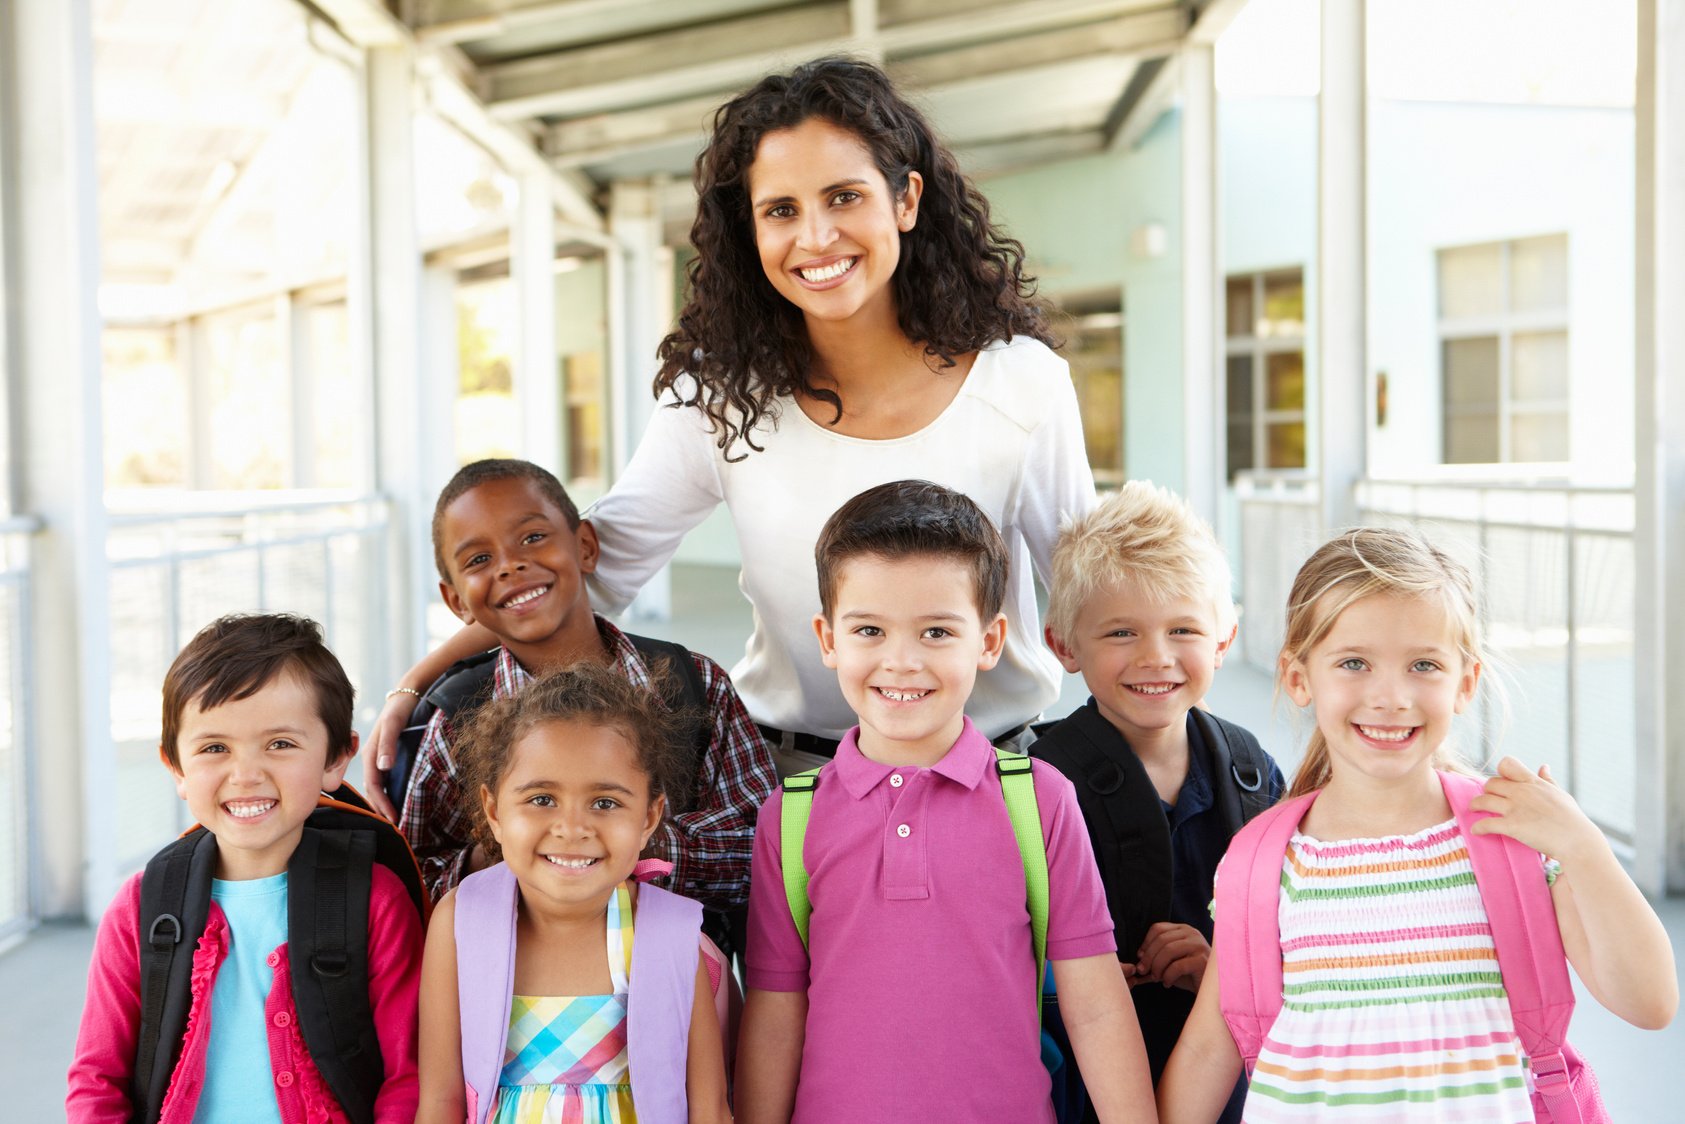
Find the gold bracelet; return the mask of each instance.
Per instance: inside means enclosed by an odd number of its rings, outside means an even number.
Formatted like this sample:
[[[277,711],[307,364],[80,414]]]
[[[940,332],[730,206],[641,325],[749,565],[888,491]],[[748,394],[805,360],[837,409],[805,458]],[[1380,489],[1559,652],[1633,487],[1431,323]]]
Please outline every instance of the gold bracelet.
[[[403,686],[399,686],[387,692],[385,697],[388,701],[397,694],[406,694],[411,695],[419,700],[422,696],[422,692],[413,688]]]

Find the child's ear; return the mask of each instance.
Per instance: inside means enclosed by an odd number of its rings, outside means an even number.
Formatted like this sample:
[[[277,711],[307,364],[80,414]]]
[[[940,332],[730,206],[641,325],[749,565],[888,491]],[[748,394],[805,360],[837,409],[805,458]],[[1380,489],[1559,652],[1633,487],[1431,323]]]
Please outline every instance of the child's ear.
[[[822,661],[827,668],[834,669],[838,666],[835,650],[835,641],[834,634],[829,621],[823,612],[813,616],[813,627],[819,643]]]
[[[1074,650],[1048,626],[1044,628],[1044,640],[1048,647],[1053,653],[1067,673],[1080,674],[1081,670],[1080,663]]]
[[[600,555],[600,544],[594,527],[589,520],[581,520],[575,533],[578,552],[578,568],[582,573],[589,574],[595,571]]]
[[[1231,626],[1225,638],[1221,639],[1216,646],[1213,666],[1214,670],[1222,666],[1225,655],[1234,642],[1238,633],[1238,623]]]
[[[350,732],[350,747],[336,763],[330,764],[324,770],[321,787],[323,792],[331,793],[340,787],[351,762],[359,748],[359,735],[354,730]]]
[[[486,785],[481,784],[479,793],[482,808],[494,837],[500,845],[502,844],[501,829],[497,814],[495,797]]]
[[[162,744],[159,745],[159,756],[161,761],[170,772],[174,780],[178,797],[185,801],[186,795],[185,777],[182,771],[175,765],[171,763]]]
[[[1003,651],[1007,628],[1007,620],[1004,613],[998,613],[983,631],[983,648],[977,664],[979,671],[991,669],[996,665]]]
[[[647,847],[653,835],[659,826],[665,811],[666,799],[664,794],[659,794],[649,802],[641,842],[640,850]]]
[[[1284,651],[1278,658],[1278,678],[1281,688],[1296,705],[1302,707],[1309,705],[1312,700],[1308,679],[1302,662]]]
[[[465,603],[450,582],[441,580],[439,584],[439,590],[443,600],[452,613],[465,623],[472,623],[473,618]]]
[[[1467,661],[1465,669],[1460,681],[1453,713],[1461,714],[1472,701],[1475,695],[1483,666],[1478,662]]]

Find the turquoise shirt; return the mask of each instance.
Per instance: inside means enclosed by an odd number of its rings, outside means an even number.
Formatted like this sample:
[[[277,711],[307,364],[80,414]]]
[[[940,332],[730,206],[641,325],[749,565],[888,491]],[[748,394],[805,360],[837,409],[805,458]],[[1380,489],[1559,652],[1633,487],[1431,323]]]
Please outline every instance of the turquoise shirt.
[[[229,932],[229,951],[218,971],[212,997],[211,1029],[206,1058],[204,1087],[195,1112],[195,1124],[234,1121],[252,1124],[281,1124],[275,1090],[265,1006],[275,974],[267,957],[287,941],[287,874],[247,881],[212,880],[212,898],[225,913]]]

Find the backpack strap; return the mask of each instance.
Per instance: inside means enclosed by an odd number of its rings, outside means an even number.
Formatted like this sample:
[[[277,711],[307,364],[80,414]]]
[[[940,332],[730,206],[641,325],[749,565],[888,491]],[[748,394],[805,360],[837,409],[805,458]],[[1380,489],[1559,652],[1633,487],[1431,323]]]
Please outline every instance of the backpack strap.
[[[1481,780],[1441,771],[1440,780],[1470,855],[1479,893],[1488,918],[1515,1029],[1533,1072],[1535,1093],[1544,1103],[1554,1124],[1567,1124],[1583,1119],[1570,1089],[1566,1034],[1575,1003],[1551,893],[1536,852],[1506,835],[1473,833],[1472,825],[1491,814],[1471,810],[1470,801],[1485,790]]]
[[[687,1057],[689,1032],[696,993],[696,976],[700,951],[702,910],[699,903],[646,883],[639,887],[635,906],[627,1012],[628,1038],[628,1067],[638,1119],[655,1124],[681,1124],[688,1119],[685,1073],[674,1061]]]
[[[1033,949],[1036,962],[1036,988],[1038,1025],[1043,1003],[1043,982],[1046,974],[1046,947],[1049,898],[1047,852],[1033,781],[1033,758],[996,747],[996,764],[1004,799],[1020,856],[1025,879],[1027,909],[1030,917]]]
[[[453,664],[423,692],[406,725],[396,739],[392,766],[387,773],[384,789],[396,808],[402,809],[407,793],[409,777],[428,725],[435,713],[441,712],[450,718],[490,697],[497,659],[501,651],[500,647],[478,653]]]
[[[139,918],[140,1012],[133,1079],[133,1101],[137,1120],[147,1124],[157,1121],[179,1056],[191,1004],[191,971],[194,952],[208,920],[211,883],[217,856],[215,837],[203,830],[191,832],[164,848],[148,863],[141,881]]]
[[[368,992],[368,927],[369,901],[376,845],[372,832],[359,830],[329,830],[307,827],[288,864],[288,938],[292,989],[301,1033],[318,1071],[351,1121],[366,1124],[374,1120],[374,1104],[384,1076],[384,1066]]]
[[[669,710],[687,716],[685,791],[681,794],[670,794],[669,802],[677,812],[689,811],[695,806],[697,777],[703,760],[712,744],[712,729],[708,718],[705,689],[691,650],[678,643],[627,633],[623,633],[649,666],[656,687]],[[664,664],[666,674],[659,674]]]
[[[466,877],[456,888],[454,924],[462,1067],[468,1106],[468,1124],[485,1124],[492,1110],[504,1057],[512,999],[518,886],[507,864],[501,862]]]
[[[1245,729],[1196,707],[1189,712],[1197,723],[1209,751],[1213,767],[1212,780],[1216,802],[1231,836],[1272,804],[1269,782],[1271,770],[1269,760],[1255,736]]]
[[[1241,1055],[1249,1079],[1265,1038],[1284,1002],[1279,916],[1283,862],[1288,842],[1317,795],[1313,793],[1281,803],[1250,821],[1230,842],[1215,889],[1215,945],[1219,966],[1219,1001],[1222,1015]]]
[[[809,923],[812,907],[808,892],[809,875],[804,864],[805,838],[820,770],[816,768],[788,776],[782,783],[783,792],[780,821],[781,865],[786,896],[793,922],[805,948],[809,946]]]

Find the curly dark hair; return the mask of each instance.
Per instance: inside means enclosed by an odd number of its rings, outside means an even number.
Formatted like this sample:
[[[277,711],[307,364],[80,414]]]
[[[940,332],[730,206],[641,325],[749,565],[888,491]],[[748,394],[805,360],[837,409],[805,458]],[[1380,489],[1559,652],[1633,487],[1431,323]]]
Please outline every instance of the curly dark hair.
[[[515,744],[541,725],[574,721],[615,730],[633,747],[639,768],[649,776],[651,799],[666,794],[671,808],[675,789],[684,783],[686,764],[679,734],[688,715],[668,708],[657,691],[635,685],[612,667],[587,660],[544,676],[510,697],[492,700],[477,708],[457,736],[455,748],[462,771],[464,794],[472,812],[475,838],[495,861],[502,852],[491,830],[480,795],[482,788],[494,794],[508,770]],[[658,679],[667,672],[664,667],[651,667]]]
[[[858,59],[830,55],[801,65],[786,74],[770,75],[716,111],[711,140],[695,164],[698,209],[690,237],[697,254],[688,267],[689,296],[676,329],[660,344],[655,394],[674,389],[682,405],[704,409],[724,451],[740,437],[750,450],[759,450],[750,433],[781,395],[800,393],[832,404],[841,420],[841,398],[809,380],[813,355],[801,312],[776,291],[761,268],[746,181],[762,137],[818,117],[858,135],[897,199],[906,191],[911,171],[923,178],[917,225],[901,237],[900,259],[891,281],[900,330],[920,344],[933,372],[951,368],[957,358],[997,341],[1024,335],[1057,346],[1023,267],[1024,247],[992,225],[988,201],[965,176],[920,111],[905,101],[881,69]]]

